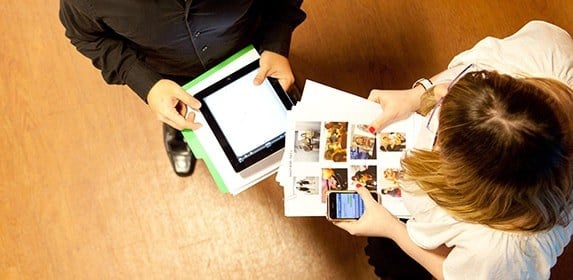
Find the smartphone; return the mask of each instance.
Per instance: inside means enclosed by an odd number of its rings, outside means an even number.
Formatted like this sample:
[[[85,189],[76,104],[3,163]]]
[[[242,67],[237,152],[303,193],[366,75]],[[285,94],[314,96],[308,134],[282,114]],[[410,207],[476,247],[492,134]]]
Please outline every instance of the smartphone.
[[[360,218],[364,212],[365,206],[363,201],[359,194],[355,191],[327,191],[327,219],[333,221],[352,220],[356,220]],[[376,191],[370,191],[370,193],[374,199],[378,202],[380,202],[380,197]]]

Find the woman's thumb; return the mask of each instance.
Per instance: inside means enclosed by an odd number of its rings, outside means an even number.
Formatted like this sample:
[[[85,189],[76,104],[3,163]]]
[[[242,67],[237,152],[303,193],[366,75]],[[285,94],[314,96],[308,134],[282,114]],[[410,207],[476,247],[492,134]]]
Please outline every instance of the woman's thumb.
[[[377,203],[375,199],[373,198],[370,190],[369,190],[365,187],[358,187],[357,190],[358,193],[364,202],[366,206],[370,205],[374,203]]]

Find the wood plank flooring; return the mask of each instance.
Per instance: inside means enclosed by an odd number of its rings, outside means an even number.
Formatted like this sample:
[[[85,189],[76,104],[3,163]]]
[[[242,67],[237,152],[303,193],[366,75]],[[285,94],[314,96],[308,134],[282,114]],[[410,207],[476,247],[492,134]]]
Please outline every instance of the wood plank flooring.
[[[203,162],[198,162],[194,176],[181,179],[173,174],[163,148],[160,124],[141,100],[126,87],[106,85],[87,59],[78,54],[65,38],[57,16],[59,1],[10,0],[0,3],[0,136],[0,279],[376,279],[363,253],[365,237],[353,237],[333,226],[323,218],[287,218],[283,216],[282,189],[270,178],[235,197],[218,192]],[[536,18],[549,19],[573,32],[571,5],[568,1],[525,1],[515,4],[486,1],[440,1],[440,5],[408,1],[375,1],[313,0],[303,3],[309,18],[294,33],[291,60],[300,86],[309,78],[365,97],[371,88],[397,88],[409,86],[413,80],[441,70],[452,55],[470,46],[486,35],[507,36],[528,20]]]

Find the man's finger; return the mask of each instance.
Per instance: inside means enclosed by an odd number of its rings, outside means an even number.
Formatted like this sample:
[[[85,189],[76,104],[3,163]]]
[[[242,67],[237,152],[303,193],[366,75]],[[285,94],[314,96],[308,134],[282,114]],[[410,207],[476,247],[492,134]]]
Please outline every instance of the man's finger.
[[[288,91],[290,87],[291,87],[294,82],[294,80],[286,79],[279,79],[278,81],[281,86],[282,87],[284,91]]]
[[[201,102],[186,92],[182,89],[182,90],[178,92],[176,98],[189,107],[194,110],[198,110],[201,106]]]
[[[179,99],[179,103],[176,107],[177,112],[185,119],[186,124],[180,123],[184,128],[193,129],[199,128],[201,125],[198,123],[192,122],[194,118],[190,118],[191,115],[195,113],[192,112],[199,110],[201,106],[201,102],[183,90],[182,90],[177,94],[176,98]],[[181,120],[177,121],[180,122]]]
[[[186,123],[187,123],[184,128],[194,130],[199,128],[202,127],[202,124],[197,122],[195,122],[195,112],[189,112],[187,115],[186,119]]]
[[[202,126],[201,125],[201,124],[185,119],[185,117],[179,114],[175,107],[170,109],[165,112],[163,112],[164,122],[165,122],[180,130],[185,128],[192,129],[196,129]]]
[[[258,72],[253,81],[253,82],[255,85],[259,85],[262,84],[268,73],[268,71],[269,69],[265,67],[261,67]],[[282,84],[281,85],[282,87]]]

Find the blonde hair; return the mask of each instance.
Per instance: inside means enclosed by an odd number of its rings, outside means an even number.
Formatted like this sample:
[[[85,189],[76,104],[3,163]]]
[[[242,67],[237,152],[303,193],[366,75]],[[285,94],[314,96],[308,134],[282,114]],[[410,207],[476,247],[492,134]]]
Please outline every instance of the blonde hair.
[[[482,71],[467,74],[452,87],[442,102],[439,123],[437,144],[439,149],[435,151],[413,150],[402,161],[406,179],[414,181],[439,205],[461,220],[484,224],[494,228],[509,230],[538,231],[548,229],[558,224],[564,225],[570,222],[569,213],[572,207],[573,171],[573,112],[573,91],[561,82],[544,78],[531,78],[517,79],[494,72]]]

